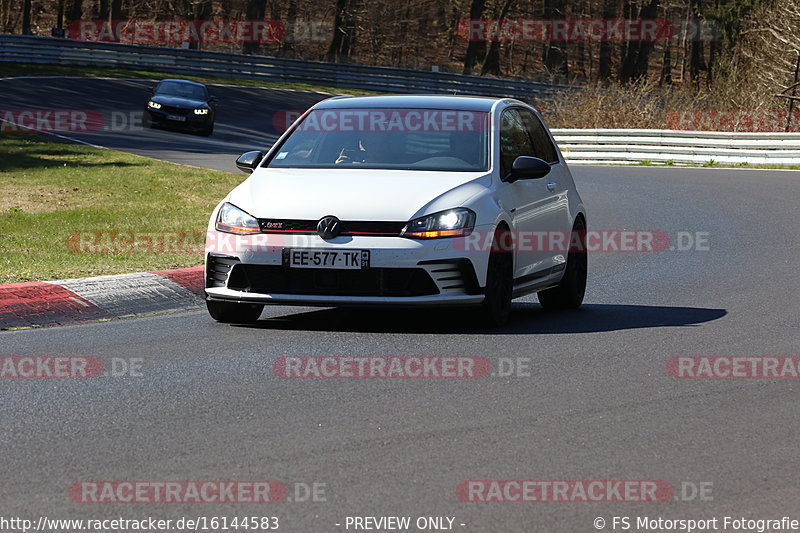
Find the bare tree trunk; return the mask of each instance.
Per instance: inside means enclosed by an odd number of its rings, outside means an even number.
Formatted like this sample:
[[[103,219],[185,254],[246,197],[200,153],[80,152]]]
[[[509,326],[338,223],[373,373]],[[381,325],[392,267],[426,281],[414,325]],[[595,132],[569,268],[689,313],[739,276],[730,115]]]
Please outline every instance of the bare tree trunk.
[[[334,24],[332,40],[325,58],[326,61],[337,61],[338,58],[343,45],[345,34],[344,20],[346,16],[346,6],[347,0],[337,0],[334,18]]]
[[[629,81],[635,77],[635,72],[637,57],[639,49],[639,43],[630,40],[625,42],[625,52],[623,55],[622,61],[618,75],[619,81],[624,82]],[[639,19],[641,11],[634,16],[629,17]],[[632,11],[634,6],[629,6]]]
[[[56,26],[59,30],[63,28],[64,18],[65,0],[58,0],[57,9],[57,19]]]
[[[211,0],[201,0],[193,2],[191,6],[191,20],[198,21],[207,20],[211,18],[212,8]],[[191,41],[189,44],[189,49],[198,49],[202,48],[203,43],[199,41]]]
[[[659,85],[672,85],[673,82],[672,77],[672,69],[671,46],[671,42],[667,41],[665,44],[662,67],[660,76]]]
[[[485,41],[479,40],[472,40],[468,29],[468,36],[469,40],[464,60],[463,74],[471,74],[476,63],[477,57],[486,49]],[[482,17],[485,7],[486,0],[472,0],[470,11],[470,21],[478,20]]]
[[[297,37],[297,29],[296,25],[297,19],[297,0],[289,0],[289,3],[287,17],[287,26],[284,40],[281,44],[281,56],[292,58],[295,57],[295,40]],[[309,28],[309,36],[311,30]]]
[[[651,53],[656,43],[651,40],[641,40],[638,44],[637,56],[635,62],[633,75],[635,79],[642,79],[647,77]],[[659,4],[659,0],[651,0],[641,11],[641,19],[651,21],[655,20],[658,14]]]
[[[112,0],[111,5],[111,16],[112,20],[121,20],[125,19],[125,14],[122,8],[122,0]]]
[[[355,1],[341,0],[337,0],[334,23],[334,35],[327,53],[325,57],[325,61],[341,62],[345,62],[349,61],[352,52],[354,35],[356,30],[355,9]]]
[[[22,33],[23,34],[28,35],[32,34],[31,27],[31,0],[24,0],[23,5]]]
[[[110,9],[109,0],[100,0],[98,8],[98,18],[101,20],[108,20],[110,13]]]
[[[266,17],[267,0],[248,0],[246,11],[246,16],[247,20],[262,20]],[[242,52],[246,54],[253,54],[258,52],[259,48],[258,43],[246,41],[242,43]]]
[[[612,49],[610,41],[604,38],[599,45],[599,50],[598,79],[603,82],[607,82],[611,76]],[[616,18],[617,13],[616,9],[617,3],[615,0],[605,0],[602,13],[602,18],[608,20]]]
[[[624,82],[641,79],[646,77],[649,65],[650,54],[654,45],[653,41],[638,40],[628,42],[621,69],[619,75],[619,81]],[[648,4],[639,9],[635,18],[639,20],[654,20],[658,12],[659,0],[651,0]]]
[[[501,75],[500,62],[500,56],[499,52],[500,48],[500,39],[495,39],[490,43],[481,71],[481,75],[491,74],[494,75]],[[511,4],[512,0],[506,0],[500,11],[498,19],[502,20],[506,17]]]
[[[72,0],[67,11],[67,19],[70,21],[74,21],[82,19],[83,5],[83,0]]]
[[[698,36],[695,36],[691,44],[691,48],[690,71],[691,81],[694,86],[699,85],[700,71],[707,71],[707,66],[705,62],[704,43]],[[697,20],[699,19],[702,7],[701,0],[692,0],[691,8],[692,16]]]
[[[566,46],[566,42],[551,42],[546,44],[543,60],[545,67],[549,73],[558,75],[564,77],[568,76],[568,67]],[[560,19],[564,18],[561,8],[562,4],[557,0],[545,0],[544,7],[544,18],[547,20]]]

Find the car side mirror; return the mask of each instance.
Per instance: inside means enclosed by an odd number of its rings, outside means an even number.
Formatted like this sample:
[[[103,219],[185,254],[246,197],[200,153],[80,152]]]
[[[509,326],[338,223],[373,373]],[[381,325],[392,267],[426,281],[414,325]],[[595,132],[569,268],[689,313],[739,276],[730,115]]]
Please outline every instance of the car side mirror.
[[[148,89],[150,93],[151,94],[155,94],[155,91],[156,87],[154,86],[150,86]]]
[[[504,181],[511,182],[522,179],[536,179],[541,178],[548,174],[551,169],[551,165],[540,158],[528,156],[518,156],[513,162],[511,171]]]
[[[243,154],[236,159],[236,167],[243,172],[251,173],[256,169],[263,159],[266,153],[262,151],[251,151]]]
[[[212,96],[208,98],[208,103],[212,105],[212,106],[216,106],[217,105],[219,100],[218,99],[217,97]]]

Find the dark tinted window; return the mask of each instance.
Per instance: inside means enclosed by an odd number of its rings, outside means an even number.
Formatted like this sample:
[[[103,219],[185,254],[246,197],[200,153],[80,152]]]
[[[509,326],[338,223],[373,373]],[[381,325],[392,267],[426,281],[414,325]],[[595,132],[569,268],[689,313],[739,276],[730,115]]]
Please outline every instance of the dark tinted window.
[[[533,143],[535,157],[537,157],[549,163],[556,162],[558,159],[555,148],[549,137],[543,124],[535,114],[526,109],[520,109],[519,112],[524,121]]]
[[[525,124],[522,117],[517,109],[509,109],[504,112],[501,118],[500,137],[500,143],[501,155],[500,168],[501,176],[505,176],[510,172],[514,160],[519,156],[534,156],[534,151],[533,146]]]

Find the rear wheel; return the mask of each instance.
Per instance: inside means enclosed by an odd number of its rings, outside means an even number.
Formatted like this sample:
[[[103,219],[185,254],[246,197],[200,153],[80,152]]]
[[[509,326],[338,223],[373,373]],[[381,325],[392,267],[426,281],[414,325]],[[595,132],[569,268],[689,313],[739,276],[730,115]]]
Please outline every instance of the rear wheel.
[[[561,280],[557,286],[538,293],[538,298],[542,307],[552,309],[578,309],[583,301],[587,282],[588,262],[585,244],[585,235],[586,225],[581,217],[575,223],[572,233],[565,272]]]
[[[207,308],[209,313],[216,321],[224,323],[245,324],[251,324],[256,322],[260,316],[264,306],[261,304],[256,304],[207,300]]]
[[[507,229],[498,229],[495,233],[489,258],[484,302],[482,306],[482,316],[490,325],[499,326],[504,324],[509,320],[513,290],[513,246],[510,241],[512,236]]]

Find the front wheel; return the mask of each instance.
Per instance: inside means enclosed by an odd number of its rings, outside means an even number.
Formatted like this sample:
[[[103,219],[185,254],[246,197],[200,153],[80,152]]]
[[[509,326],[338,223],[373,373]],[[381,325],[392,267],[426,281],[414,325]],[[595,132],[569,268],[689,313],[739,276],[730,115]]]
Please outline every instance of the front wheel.
[[[580,217],[574,225],[570,242],[570,250],[567,256],[567,263],[563,277],[557,286],[537,293],[538,299],[543,308],[550,309],[576,309],[580,307],[584,298],[587,281],[588,263],[585,242],[586,225]]]
[[[243,324],[251,324],[256,323],[262,312],[264,306],[260,304],[214,301],[216,300],[206,300],[207,308],[209,313],[214,320],[224,323]]]
[[[513,247],[510,243],[511,233],[507,230],[498,229],[495,233],[488,264],[485,298],[482,307],[482,314],[485,321],[494,326],[501,326],[509,320],[513,291]]]

